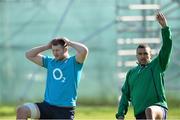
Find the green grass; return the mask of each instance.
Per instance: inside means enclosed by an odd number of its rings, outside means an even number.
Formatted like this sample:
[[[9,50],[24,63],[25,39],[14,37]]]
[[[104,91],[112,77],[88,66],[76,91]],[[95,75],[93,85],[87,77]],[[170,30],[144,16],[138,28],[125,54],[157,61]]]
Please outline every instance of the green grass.
[[[0,106],[0,119],[5,119],[3,118],[8,119],[15,119],[15,107],[13,106]]]
[[[96,120],[94,119],[99,120],[111,120],[115,119],[115,115],[117,111],[117,107],[111,106],[80,106],[82,107],[77,107],[76,112],[76,119],[79,120]],[[133,118],[133,114],[129,115],[128,116],[127,118]],[[130,113],[132,113],[132,109],[131,108]]]
[[[76,112],[75,119],[78,120],[109,120],[115,120],[115,114],[117,111],[117,107],[113,106],[79,106],[76,108]],[[0,109],[0,119],[15,119],[15,107],[11,106],[1,106]],[[180,108],[175,108],[175,107],[173,108],[169,108],[168,115],[168,119],[180,119]],[[126,119],[134,119],[133,112],[132,108],[130,108],[126,116]]]

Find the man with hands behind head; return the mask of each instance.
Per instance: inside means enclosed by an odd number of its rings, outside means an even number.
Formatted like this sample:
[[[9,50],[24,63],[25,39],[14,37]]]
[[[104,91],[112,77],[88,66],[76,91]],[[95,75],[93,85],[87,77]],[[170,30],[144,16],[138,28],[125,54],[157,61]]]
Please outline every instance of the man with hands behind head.
[[[69,39],[65,38],[54,38],[49,44],[36,47],[26,52],[26,58],[38,65],[47,69],[46,89],[45,90],[44,101],[40,103],[27,103],[18,107],[17,110],[17,119],[25,119],[29,118],[40,119],[69,119],[73,120],[74,118],[74,107],[76,106],[77,92],[78,87],[80,80],[83,64],[88,54],[88,48],[84,45],[78,42],[70,41]],[[54,57],[51,57],[40,54],[44,51],[49,50],[51,49]],[[76,50],[76,55],[74,56],[69,56],[68,49],[70,46]]]

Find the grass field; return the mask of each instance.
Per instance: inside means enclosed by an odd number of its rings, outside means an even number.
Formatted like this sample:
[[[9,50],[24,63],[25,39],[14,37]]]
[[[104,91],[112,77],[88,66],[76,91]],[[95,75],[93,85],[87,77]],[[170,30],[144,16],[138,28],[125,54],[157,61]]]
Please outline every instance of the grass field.
[[[76,108],[76,114],[75,119],[78,120],[115,120],[115,114],[117,110],[117,107],[113,106],[80,106]],[[15,119],[15,107],[9,106],[1,106],[0,109],[0,119],[6,119],[10,120],[11,119]],[[168,119],[171,120],[180,120],[180,108],[169,108],[168,115]],[[134,119],[133,112],[132,108],[130,108],[126,117],[126,120],[130,119]]]

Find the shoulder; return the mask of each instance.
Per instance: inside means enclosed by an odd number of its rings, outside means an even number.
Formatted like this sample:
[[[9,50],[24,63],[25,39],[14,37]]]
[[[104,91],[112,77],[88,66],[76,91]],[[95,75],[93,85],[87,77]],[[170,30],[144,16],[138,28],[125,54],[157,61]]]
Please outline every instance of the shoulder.
[[[70,60],[75,59],[75,56],[70,56],[68,59]]]
[[[73,62],[75,60],[75,56],[70,56],[66,59],[69,61]]]
[[[47,68],[49,63],[55,59],[49,56],[42,56],[43,66],[43,67]]]
[[[42,60],[43,58],[43,61],[50,62],[55,60],[56,59],[50,56],[43,56]]]
[[[137,70],[138,69],[138,65],[134,67],[129,70],[128,72],[133,72]]]
[[[76,57],[77,56],[71,56],[67,59],[70,61],[72,61],[77,64],[82,65],[84,64],[82,63],[77,62]]]
[[[44,59],[48,59],[51,60],[49,59],[53,60],[54,58],[50,56],[44,56],[43,54],[42,58]]]
[[[133,74],[133,72],[134,74],[136,70],[137,72],[138,66],[139,65],[136,66],[132,68],[127,72],[127,76],[129,76]]]
[[[152,66],[154,66],[155,64],[155,67],[158,63],[159,65],[159,56],[155,56],[151,61],[149,64]]]

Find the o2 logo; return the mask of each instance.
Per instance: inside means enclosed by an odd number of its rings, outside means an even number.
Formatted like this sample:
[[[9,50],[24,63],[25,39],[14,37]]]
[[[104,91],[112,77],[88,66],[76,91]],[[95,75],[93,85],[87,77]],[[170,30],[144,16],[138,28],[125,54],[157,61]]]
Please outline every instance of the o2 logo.
[[[65,79],[67,78],[63,77],[63,74],[61,70],[62,69],[56,68],[53,70],[53,78],[56,80],[61,80],[61,82],[65,82]]]

